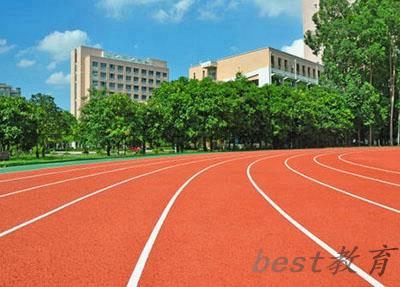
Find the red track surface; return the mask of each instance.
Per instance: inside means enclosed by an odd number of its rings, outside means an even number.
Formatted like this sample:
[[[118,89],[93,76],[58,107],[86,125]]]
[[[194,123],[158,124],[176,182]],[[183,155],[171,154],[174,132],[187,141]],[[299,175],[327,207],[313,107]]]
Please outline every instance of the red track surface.
[[[330,150],[282,151],[199,155],[82,165],[0,175],[0,286],[125,286],[129,284],[143,286],[380,286],[399,286],[400,262],[400,250],[392,251],[384,275],[369,274],[374,262],[370,250],[381,249],[383,244],[400,249],[400,166],[398,149],[329,149]],[[332,258],[343,246],[350,251],[357,246],[356,257],[350,266],[356,273],[346,270],[335,275],[328,267],[336,260]],[[303,271],[293,262],[297,257],[305,257],[299,261],[304,266]],[[275,258],[286,257],[281,265],[273,265]],[[318,252],[322,258],[315,267],[313,258]],[[265,257],[271,259],[266,269]]]

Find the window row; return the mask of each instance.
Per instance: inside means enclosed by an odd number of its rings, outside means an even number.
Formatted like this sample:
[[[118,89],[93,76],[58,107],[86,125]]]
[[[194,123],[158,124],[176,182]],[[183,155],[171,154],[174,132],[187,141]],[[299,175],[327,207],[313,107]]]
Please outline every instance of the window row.
[[[129,76],[125,76],[118,74],[116,74],[112,73],[108,74],[108,78],[109,80],[113,80],[117,79],[119,81],[123,81],[130,82],[133,80],[134,83],[139,83],[139,79],[142,84],[147,84],[147,83],[151,85],[155,83],[157,84],[155,85],[160,85],[162,81],[163,80],[155,79],[157,80],[152,79],[142,78]],[[108,73],[101,72],[100,73],[100,79],[103,80],[107,80],[107,74]],[[99,75],[98,71],[93,71],[92,74],[93,79],[98,79]]]
[[[132,74],[132,71],[135,75],[139,75],[140,71],[142,76],[146,76],[153,77],[154,75],[158,78],[162,78],[160,77],[167,78],[168,76],[169,75],[165,72],[156,71],[143,69],[129,67],[125,67],[120,65],[109,64],[105,63],[100,63],[96,61],[92,61],[92,67],[94,71],[97,71],[99,67],[99,63],[100,65],[100,70],[102,71],[106,71],[108,65],[110,73],[111,72],[115,72],[116,71],[119,73],[123,73],[125,69],[125,74]]]
[[[107,84],[108,83],[101,81],[93,80],[92,83],[92,87],[97,88],[106,88],[110,89],[111,90],[126,91],[130,91],[139,92],[140,89],[143,92],[141,93],[146,93],[147,91],[150,93],[152,93],[154,89],[153,87],[146,87],[144,86],[140,87],[135,85],[133,86],[128,84],[126,85],[123,84],[109,83],[107,88]]]
[[[315,68],[307,67],[304,65],[300,65],[298,62],[296,65],[296,71],[294,65],[291,65],[289,70],[289,64],[287,59],[283,59],[279,57],[278,56],[277,62],[277,66],[275,62],[275,58],[272,54],[271,59],[271,67],[274,68],[278,68],[278,69],[293,73],[296,73],[303,76],[316,79],[318,73],[318,79],[320,76],[320,70],[317,71]]]

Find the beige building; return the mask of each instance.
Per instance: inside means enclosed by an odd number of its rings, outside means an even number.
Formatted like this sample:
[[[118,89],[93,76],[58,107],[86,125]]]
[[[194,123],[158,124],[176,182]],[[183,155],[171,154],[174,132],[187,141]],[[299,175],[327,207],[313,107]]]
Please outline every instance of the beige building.
[[[263,48],[225,58],[215,61],[210,61],[202,63],[189,69],[189,79],[202,79],[208,77],[218,81],[229,81],[234,80],[237,74],[240,73],[255,83],[260,87],[264,85],[279,82],[287,81],[295,84],[301,82],[308,84],[318,84],[320,75],[323,70],[323,66],[317,63],[271,48]]]
[[[89,100],[89,88],[105,89],[112,93],[125,93],[130,96],[133,100],[142,101],[147,101],[152,95],[154,89],[160,86],[162,82],[169,80],[169,70],[165,61],[153,59],[147,59],[143,60],[111,53],[100,49],[81,46],[75,49],[71,53],[71,74],[70,111],[75,117],[79,117],[81,107]]]
[[[315,31],[315,25],[312,18],[314,14],[318,12],[319,8],[319,0],[303,0],[303,34],[304,34],[308,31]],[[313,52],[310,47],[308,47],[305,43],[304,46],[304,58],[311,61],[315,62],[322,63],[322,61],[321,56],[317,56],[313,54]]]

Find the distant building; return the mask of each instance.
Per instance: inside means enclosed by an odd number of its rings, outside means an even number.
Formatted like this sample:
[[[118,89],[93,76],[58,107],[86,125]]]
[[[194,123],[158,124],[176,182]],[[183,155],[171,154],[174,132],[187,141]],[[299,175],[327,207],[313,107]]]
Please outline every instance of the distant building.
[[[293,84],[301,83],[318,85],[320,75],[323,70],[323,66],[319,64],[272,48],[262,48],[256,50],[232,56],[215,61],[210,61],[202,63],[189,69],[189,79],[202,79],[208,77],[217,81],[229,81],[234,80],[237,74],[240,73],[248,79],[256,84],[260,87],[267,84],[289,81]]]
[[[12,86],[2,83],[0,83],[0,96],[21,96],[21,89],[19,88],[12,88]]]
[[[318,12],[319,10],[319,0],[303,0],[303,34],[310,30],[311,31],[315,31],[316,28],[312,18],[314,14]],[[322,63],[322,59],[320,55],[318,56],[314,55],[313,52],[310,47],[305,44],[304,45],[304,58],[311,61],[315,62]]]
[[[70,97],[71,103],[70,108],[71,113],[76,117],[80,117],[80,109],[89,99],[89,88],[105,89],[112,93],[125,93],[130,96],[133,100],[142,101],[147,101],[152,95],[154,89],[160,86],[162,82],[169,80],[169,70],[165,61],[153,59],[147,59],[143,60],[107,52],[101,49],[80,46],[71,52],[71,86]]]

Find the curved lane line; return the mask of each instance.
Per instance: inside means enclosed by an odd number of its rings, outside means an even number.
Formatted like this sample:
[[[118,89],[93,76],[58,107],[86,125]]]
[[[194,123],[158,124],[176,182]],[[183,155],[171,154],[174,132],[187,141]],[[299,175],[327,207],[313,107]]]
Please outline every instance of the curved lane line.
[[[337,258],[341,258],[342,256],[326,243],[317,237],[287,213],[276,203],[257,185],[255,181],[251,175],[251,168],[257,163],[265,159],[265,158],[252,162],[247,168],[247,176],[253,186],[260,195],[280,214],[300,231],[317,244],[333,256]],[[353,263],[346,259],[342,259],[343,262],[359,276],[373,286],[379,287],[383,287],[384,285]]]
[[[366,168],[370,169],[375,170],[381,171],[389,173],[398,174],[400,175],[400,171],[396,171],[390,170],[385,169],[372,166],[370,166],[358,163],[348,160],[344,159],[344,155],[345,156],[353,153],[346,153],[344,154],[340,154],[338,157],[338,159],[344,162],[349,164]]]
[[[321,154],[313,157],[313,161],[319,165],[328,169],[329,169],[342,173],[365,179],[381,183],[397,187],[400,187],[400,184],[395,183],[379,179],[367,176],[366,176],[356,173],[351,172],[336,168],[320,162],[321,161],[318,161],[319,158],[326,155],[327,154]]]
[[[293,168],[288,164],[289,160],[300,156],[304,154],[300,154],[300,155],[293,156],[286,159],[284,164],[288,169],[304,178],[305,178],[318,184],[326,187],[346,195],[357,199],[365,202],[371,204],[398,214],[400,214],[400,210],[384,205],[368,199],[351,193],[328,184],[306,175],[298,171]]]
[[[193,175],[187,180],[183,183],[170,200],[160,216],[151,233],[143,249],[132,273],[128,282],[127,287],[134,287],[138,286],[141,276],[154,244],[163,225],[169,213],[175,202],[179,196],[188,185],[196,178],[207,171],[213,168],[226,163],[238,160],[260,156],[258,155],[251,156],[232,159],[223,161],[209,166],[199,171]],[[267,157],[267,158],[271,158],[278,157],[284,154],[278,154]]]
[[[1,194],[0,195],[0,199],[12,196],[18,194],[38,189],[51,186],[68,182],[97,176],[105,174],[117,172],[135,168],[140,167],[150,166],[158,164],[170,162],[170,160],[166,160],[162,161],[152,162],[151,163],[136,165],[125,167],[109,170],[96,173],[93,173],[86,175],[75,177],[48,183],[27,188],[7,193]],[[178,162],[183,159],[177,159]]]
[[[0,237],[1,238],[14,232],[20,229],[36,222],[40,220],[56,213],[68,207],[78,203],[84,200],[106,191],[129,182],[143,177],[161,172],[172,168],[200,162],[211,160],[212,159],[207,159],[203,160],[192,161],[188,162],[165,167],[132,177],[116,183],[105,187],[96,191],[86,195],[78,198],[60,206],[45,213],[13,227],[1,232]]]

